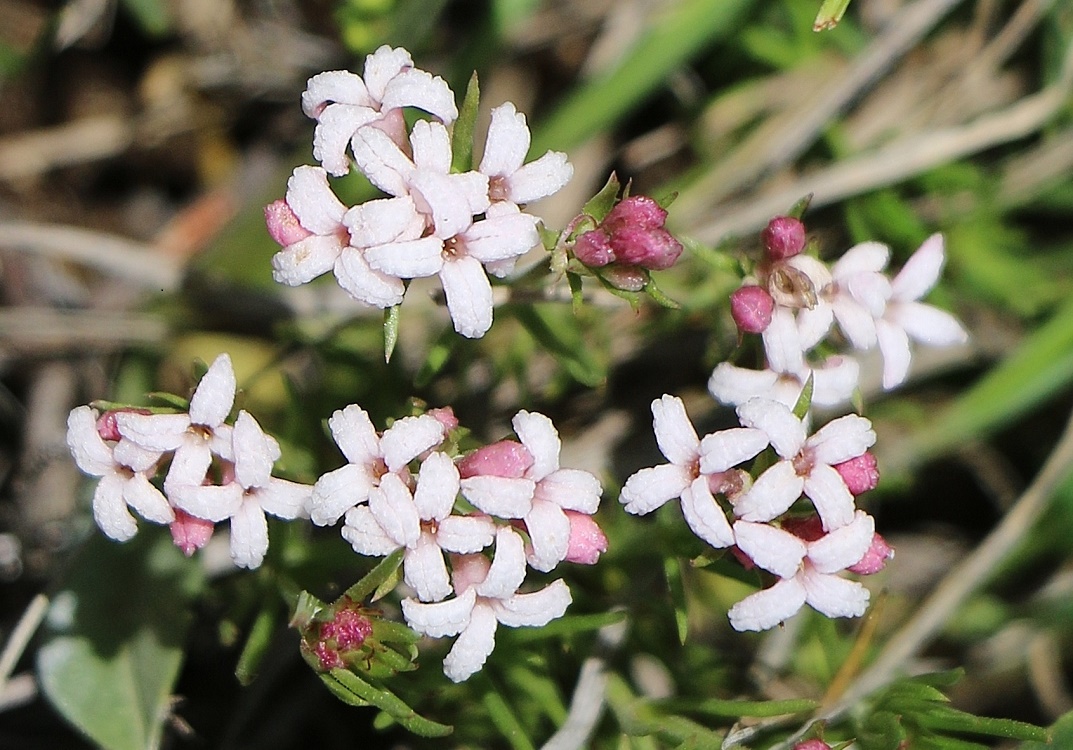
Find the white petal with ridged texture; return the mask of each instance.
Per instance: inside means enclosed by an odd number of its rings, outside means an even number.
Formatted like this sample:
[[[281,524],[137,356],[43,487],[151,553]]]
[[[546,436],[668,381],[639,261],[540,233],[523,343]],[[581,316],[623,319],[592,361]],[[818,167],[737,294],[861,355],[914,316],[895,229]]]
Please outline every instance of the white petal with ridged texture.
[[[778,581],[774,586],[750,595],[729,609],[728,616],[732,627],[739,631],[761,631],[769,629],[788,619],[801,609],[805,602],[806,596],[805,587],[795,578]]]
[[[236,513],[230,518],[230,550],[233,561],[240,567],[251,569],[259,567],[267,551],[269,543],[266,517],[261,507],[251,499],[247,498]]]
[[[659,399],[654,400],[651,405],[653,416],[653,427],[657,443],[664,456],[674,464],[688,465],[697,459],[700,441],[685,409],[682,399],[665,394]]]
[[[770,399],[754,398],[739,406],[737,412],[742,425],[760,430],[766,434],[771,444],[780,456],[787,459],[795,457],[806,443],[806,430],[800,419],[785,405]]]
[[[332,270],[343,249],[344,244],[337,235],[312,235],[290,245],[276,253],[271,260],[273,278],[276,282],[291,286],[296,286],[306,283],[319,276]]]
[[[602,493],[602,488],[598,479],[587,471],[572,469],[560,469],[541,479],[536,489],[535,497],[552,503],[566,510],[571,510],[591,515],[597,511]]]
[[[496,517],[506,519],[523,517],[530,509],[535,489],[535,483],[531,480],[523,478],[509,478],[485,475],[465,478],[460,481],[461,493],[469,502],[482,511]]]
[[[805,480],[803,490],[812,502],[823,523],[824,529],[830,531],[844,526],[853,520],[854,512],[854,499],[841,476],[833,467],[821,464],[814,466]]]
[[[422,453],[438,445],[443,440],[445,428],[441,422],[428,415],[398,418],[380,438],[380,449],[387,467],[391,471],[398,471]]]
[[[440,279],[445,293],[448,308],[455,330],[466,338],[481,338],[491,326],[493,317],[493,302],[491,286],[479,261],[475,258],[461,257],[445,262],[440,272]]]
[[[155,523],[164,524],[171,523],[175,518],[172,508],[165,496],[142,474],[136,474],[125,481],[123,485],[123,498],[127,505],[133,508],[144,518]]]
[[[351,404],[340,410],[336,410],[328,420],[328,426],[335,442],[348,461],[353,464],[370,464],[380,458],[380,439],[366,411],[357,405]]]
[[[808,452],[818,461],[825,464],[834,465],[860,456],[876,443],[876,436],[869,419],[855,415],[845,415],[829,422],[807,440]]]
[[[561,449],[561,443],[557,430],[551,420],[543,414],[521,410],[512,418],[512,426],[522,443],[533,459],[533,464],[528,470],[526,476],[538,482],[559,468],[559,456]]]
[[[370,106],[374,104],[361,77],[354,73],[344,70],[321,72],[308,80],[306,88],[301,97],[302,110],[309,118],[317,118],[328,103],[340,103]]]
[[[461,682],[480,670],[495,646],[495,632],[497,628],[497,619],[489,605],[479,602],[473,609],[469,622],[445,658],[443,665],[445,675],[454,682]]]
[[[564,152],[548,151],[543,156],[519,168],[508,180],[508,199],[516,203],[528,203],[551,195],[557,192],[569,182],[573,175],[573,168]]]
[[[808,544],[808,557],[815,569],[821,573],[835,573],[858,563],[871,546],[875,533],[874,519],[863,511],[858,510],[850,523],[834,530],[819,539]]]
[[[867,609],[870,596],[868,590],[858,583],[832,575],[823,574],[816,571],[806,571],[798,576],[805,589],[807,603],[815,609],[828,617],[858,617],[864,614]]]
[[[340,468],[322,475],[314,485],[309,503],[310,517],[314,524],[322,526],[333,524],[351,508],[367,501],[369,493],[376,485],[373,477],[366,466],[359,464],[349,464]]]
[[[237,384],[231,360],[228,354],[224,353],[216,357],[199,383],[191,399],[189,411],[191,423],[213,427],[221,425],[231,411],[234,401]]]
[[[439,76],[433,76],[424,70],[410,69],[400,73],[389,82],[385,90],[382,101],[382,111],[404,107],[414,107],[434,115],[444,123],[449,124],[457,119],[458,113],[453,94],[445,81]]]
[[[124,480],[116,474],[107,474],[101,478],[95,490],[92,505],[95,522],[105,535],[117,541],[127,541],[135,535],[137,530],[136,521],[129,511],[123,496]]]
[[[501,527],[496,531],[495,550],[491,565],[484,579],[474,587],[480,596],[500,599],[512,596],[525,578],[526,564],[523,540],[519,534],[509,527]]]
[[[538,571],[548,572],[566,557],[569,544],[571,526],[569,519],[559,506],[550,502],[535,500],[530,511],[524,519],[531,543],[532,550],[528,558],[529,564]]]
[[[369,556],[386,556],[398,549],[400,545],[387,535],[368,506],[362,505],[353,508],[346,512],[344,525],[341,530],[341,535],[352,547],[358,554]]]
[[[404,581],[415,590],[419,599],[426,602],[442,600],[452,593],[452,589],[441,549],[430,534],[422,534],[418,542],[407,550],[404,559]]]
[[[681,506],[686,522],[696,535],[716,548],[728,547],[734,544],[734,536],[730,525],[722,509],[718,504],[711,492],[706,477],[698,477],[681,495]]]
[[[785,512],[800,496],[805,485],[804,479],[797,474],[791,462],[783,460],[778,462],[764,471],[747,492],[740,496],[734,506],[734,514],[746,521],[763,522],[770,521]]]
[[[425,635],[438,638],[459,633],[470,622],[470,616],[476,601],[476,591],[470,587],[462,595],[444,601],[430,604],[424,603],[408,598],[401,602],[403,613],[408,625],[415,630]]]
[[[460,516],[451,515],[439,522],[436,537],[438,545],[445,550],[461,554],[476,553],[490,545],[495,537],[496,526],[490,517],[482,515]]]
[[[492,109],[486,142],[479,168],[480,173],[490,176],[509,176],[522,166],[530,145],[530,133],[524,114],[518,112],[512,103],[507,102]]]
[[[722,472],[756,456],[770,443],[768,437],[764,430],[748,427],[726,429],[706,436],[700,442],[700,471],[707,474]]]
[[[642,515],[653,511],[670,500],[679,496],[690,485],[694,478],[686,468],[673,464],[665,464],[660,466],[642,469],[629,477],[621,490],[619,500],[625,506],[625,510],[631,514]]]
[[[410,547],[416,544],[421,534],[420,520],[408,489],[397,475],[390,473],[382,476],[379,487],[370,492],[368,506],[373,515],[388,536],[400,546]]]
[[[558,579],[542,589],[535,592],[518,594],[508,599],[491,603],[499,622],[510,627],[540,627],[563,615],[572,601],[570,591],[564,581]]]
[[[422,462],[413,499],[413,503],[422,519],[427,521],[444,519],[450,514],[460,488],[460,477],[457,467],[447,454],[435,451]]]
[[[66,441],[77,466],[85,473],[95,476],[100,476],[112,472],[115,464],[112,450],[99,435],[96,425],[97,412],[88,406],[81,406],[72,410],[68,415]]]
[[[782,578],[790,578],[797,572],[807,551],[806,544],[799,538],[788,532],[768,524],[736,521],[733,528],[735,541],[740,550],[750,557],[756,565]]]

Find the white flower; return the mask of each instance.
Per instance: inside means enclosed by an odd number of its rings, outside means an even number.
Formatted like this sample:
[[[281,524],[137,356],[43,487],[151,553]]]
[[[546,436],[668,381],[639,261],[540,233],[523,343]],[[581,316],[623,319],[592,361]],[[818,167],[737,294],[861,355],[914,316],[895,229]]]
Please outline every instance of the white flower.
[[[768,445],[768,437],[762,430],[749,427],[731,428],[699,438],[688,417],[682,399],[665,395],[652,402],[653,426],[658,446],[670,463],[640,470],[627,479],[619,498],[628,512],[641,515],[651,512],[675,497],[680,497],[683,513],[687,522],[697,535],[715,547],[725,547],[733,544],[729,523],[712,495],[707,476],[725,471],[755,456]]]
[[[788,532],[766,524],[736,521],[734,531],[737,545],[756,565],[777,575],[780,579],[775,585],[747,597],[733,606],[728,614],[732,626],[737,630],[766,630],[784,621],[794,614],[806,603],[828,617],[855,617],[864,614],[869,600],[869,592],[858,583],[838,577],[837,573],[857,563],[868,550],[874,535],[874,520],[862,511],[857,511],[850,523],[828,533],[814,541],[806,542]]]
[[[825,337],[834,319],[855,349],[867,350],[876,345],[876,319],[882,315],[891,292],[891,283],[883,273],[889,260],[890,252],[888,246],[875,242],[865,242],[852,247],[831,268],[832,281],[819,292],[816,306],[800,310],[796,320],[804,350],[812,349]]]
[[[142,449],[159,453],[174,451],[171,465],[164,483],[165,492],[170,495],[172,486],[201,484],[212,461],[213,454],[230,461],[233,456],[230,425],[223,424],[234,403],[236,380],[230,357],[225,352],[216,358],[199,383],[191,398],[188,413],[147,415],[122,411],[115,416],[120,435]]]
[[[331,174],[339,176],[347,173],[349,167],[345,152],[346,146],[360,130],[372,124],[400,142],[405,129],[401,108],[414,107],[426,111],[448,124],[458,117],[453,94],[443,79],[413,67],[413,60],[405,49],[383,46],[366,58],[363,78],[347,71],[330,71],[319,74],[310,79],[302,96],[302,106],[307,115],[318,120],[314,136],[314,155]]]
[[[347,465],[321,476],[314,486],[310,503],[310,517],[316,525],[328,525],[334,523],[350,509],[367,501],[370,492],[379,485],[382,477],[390,471],[405,479],[409,477],[407,466],[417,456],[441,443],[444,436],[444,425],[431,416],[426,415],[397,419],[382,435],[378,435],[366,412],[356,405],[350,405],[334,412],[328,423],[334,439],[348,461]]]
[[[725,363],[717,365],[708,382],[708,389],[715,398],[724,404],[739,405],[753,398],[760,397],[774,400],[792,408],[796,403],[809,376],[813,379],[812,403],[821,406],[833,406],[849,400],[859,381],[859,365],[850,357],[832,356],[819,365],[810,365],[805,359],[801,341],[792,311],[785,307],[776,307],[770,325],[762,332],[768,367],[762,370],[752,370]]]
[[[169,494],[176,507],[195,517],[214,522],[230,520],[230,551],[236,565],[252,569],[260,565],[268,549],[268,535],[266,513],[285,519],[294,519],[303,512],[311,494],[311,487],[271,476],[272,466],[281,454],[277,441],[263,431],[254,418],[244,411],[240,411],[233,430],[234,480],[222,485],[183,485],[174,487]]]
[[[454,682],[463,681],[480,669],[495,646],[495,632],[499,624],[511,627],[528,626],[539,627],[564,614],[571,601],[569,589],[562,580],[557,580],[539,591],[520,594],[516,592],[525,574],[525,559],[522,539],[510,528],[501,528],[497,533],[494,559],[490,562],[482,555],[470,555],[454,558],[452,563],[455,597],[441,602],[423,603],[408,598],[402,601],[403,613],[410,627],[430,637],[459,636],[444,661],[444,673]]]
[[[587,471],[559,468],[561,443],[553,423],[544,415],[522,410],[511,420],[516,433],[533,461],[520,477],[506,477],[486,474],[467,477],[461,480],[461,490],[464,497],[483,512],[502,518],[521,518],[525,524],[530,541],[529,563],[538,570],[549,571],[565,558],[569,547],[570,523],[566,510],[592,515],[597,510],[602,490],[599,480]]]
[[[748,401],[737,409],[742,424],[764,430],[781,459],[762,474],[747,492],[740,496],[735,506],[735,515],[746,521],[770,521],[788,510],[803,492],[813,503],[827,531],[847,525],[853,519],[854,499],[834,465],[859,456],[875,443],[876,436],[868,419],[854,415],[847,415],[834,420],[808,438],[804,424],[785,405],[768,399],[757,398]]]
[[[367,505],[359,505],[346,512],[342,535],[358,553],[366,555],[387,555],[399,548],[405,548],[404,573],[406,583],[412,587],[421,601],[438,601],[449,595],[452,591],[443,555],[444,550],[457,553],[475,553],[492,544],[496,527],[488,516],[460,516],[451,514],[459,488],[459,473],[452,460],[445,453],[433,452],[422,464],[415,491],[412,495],[400,477],[390,473],[383,476],[378,487],[370,491]]]
[[[967,341],[967,334],[958,321],[949,313],[918,301],[938,282],[944,262],[944,244],[942,235],[936,234],[928,238],[907,262],[891,284],[891,295],[881,318],[876,321],[878,341],[884,360],[883,387],[888,390],[902,383],[907,378],[911,357],[909,339],[933,346],[947,346]]]
[[[508,102],[493,109],[484,151],[478,171],[489,178],[489,192],[492,202],[507,201],[517,204],[528,203],[553,194],[562,188],[572,178],[573,170],[564,153],[549,151],[538,159],[523,166],[530,144],[530,133],[524,114],[518,113],[512,103]]]
[[[118,541],[126,541],[136,534],[136,521],[127,508],[132,507],[143,517],[156,523],[165,524],[174,521],[174,513],[166,498],[150,481],[150,470],[154,470],[161,454],[144,451],[127,451],[129,463],[119,460],[114,450],[101,437],[97,430],[97,412],[86,405],[71,410],[67,422],[67,444],[79,468],[87,474],[100,478],[93,497],[93,512],[96,523],[107,536]]]

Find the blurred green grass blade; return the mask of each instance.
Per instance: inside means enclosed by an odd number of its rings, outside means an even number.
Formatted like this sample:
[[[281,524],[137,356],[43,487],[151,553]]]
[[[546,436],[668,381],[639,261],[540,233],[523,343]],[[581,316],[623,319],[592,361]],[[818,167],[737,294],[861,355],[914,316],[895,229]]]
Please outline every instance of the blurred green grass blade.
[[[524,728],[513,710],[496,689],[483,694],[482,701],[496,727],[514,750],[535,750],[535,747],[525,732]]]
[[[611,126],[663,84],[669,74],[682,65],[704,47],[736,30],[740,16],[754,5],[746,0],[684,0],[653,20],[648,33],[641,38],[616,69],[583,85],[566,99],[535,131],[531,152],[539,154],[549,149],[565,150],[576,146]]]
[[[162,0],[123,0],[122,5],[134,18],[143,31],[152,36],[164,36],[172,31],[173,21],[166,2]]]
[[[1042,402],[1073,381],[1073,301],[1069,301],[1046,323],[1024,341],[1013,353],[984,376],[933,421],[917,433],[906,455],[900,457],[892,468],[900,472],[971,441],[985,437]]]
[[[235,672],[236,677],[241,685],[246,686],[250,685],[256,677],[260,665],[267,652],[276,629],[278,617],[278,612],[272,604],[266,602],[266,606],[259,612],[250,631],[238,661]]]

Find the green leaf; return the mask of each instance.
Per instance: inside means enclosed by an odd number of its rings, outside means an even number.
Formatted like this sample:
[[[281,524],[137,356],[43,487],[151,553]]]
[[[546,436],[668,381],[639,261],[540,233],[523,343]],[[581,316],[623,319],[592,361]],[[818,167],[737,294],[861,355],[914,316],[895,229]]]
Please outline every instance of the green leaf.
[[[1030,741],[1022,744],[1019,750],[1052,750],[1056,748],[1073,747],[1073,710],[1063,715],[1050,727],[1049,740],[1039,741]]]
[[[683,644],[686,642],[688,634],[688,614],[680,561],[677,557],[670,555],[664,559],[664,572],[667,581],[672,602],[679,641]]]
[[[571,293],[572,309],[575,315],[579,313],[583,306],[584,302],[582,277],[578,274],[570,272],[566,272],[566,276]]]
[[[122,0],[124,8],[131,14],[146,33],[153,36],[164,36],[172,31],[173,20],[168,9],[167,4],[164,0]]]
[[[673,309],[680,309],[681,305],[677,302],[664,294],[658,287],[653,279],[650,275],[644,286],[644,292],[656,303],[664,308]]]
[[[278,617],[278,610],[267,602],[265,607],[259,612],[250,631],[236,667],[236,677],[241,685],[247,686],[252,683],[256,676],[260,663],[267,652],[276,628]]]
[[[535,750],[535,747],[527,735],[523,726],[509,705],[495,689],[482,695],[482,701],[493,723],[514,750]]]
[[[808,209],[814,195],[810,193],[797,201],[789,210],[786,215],[787,216],[801,220]]]
[[[405,551],[403,547],[386,557],[364,577],[352,586],[343,595],[356,603],[361,603],[395,574],[402,562]]]
[[[415,377],[414,383],[416,387],[423,388],[431,383],[449,361],[452,353],[461,339],[454,331],[452,327],[447,327],[430,347],[424,362]]]
[[[824,0],[814,22],[813,31],[822,31],[835,27],[844,15],[851,0]]]
[[[521,628],[511,631],[510,636],[516,642],[532,641],[595,630],[624,621],[626,616],[624,612],[608,612],[599,614],[581,615],[567,615],[552,621],[539,628]]]
[[[552,321],[544,305],[512,305],[505,308],[519,321],[531,336],[547,350],[574,379],[586,386],[596,387],[602,383],[606,375],[604,368],[594,359],[588,347],[583,340],[573,317]]]
[[[160,747],[174,686],[183,660],[183,645],[190,622],[191,602],[204,583],[200,565],[190,562],[172,545],[166,533],[145,532],[123,546],[95,534],[74,558],[63,586],[53,598],[47,617],[43,642],[37,656],[37,671],[42,691],[60,714],[105,750],[142,750]]]
[[[612,172],[604,186],[583,206],[582,213],[592,217],[598,222],[602,221],[614,206],[617,200],[621,186],[616,173]]]
[[[712,698],[700,701],[670,700],[659,703],[659,708],[670,709],[682,712],[701,713],[712,716],[731,718],[745,717],[766,718],[811,712],[817,709],[820,704],[816,701],[805,699],[773,700],[767,701],[725,700]]]
[[[792,412],[799,420],[804,420],[810,409],[814,390],[814,380],[813,373],[810,373],[794,406]]]
[[[458,119],[454,123],[452,135],[452,149],[453,153],[452,172],[466,172],[472,168],[472,159],[476,121],[478,113],[480,93],[477,75],[474,71],[469,81]]]
[[[377,707],[389,715],[405,728],[414,733],[424,737],[442,737],[452,733],[453,727],[430,720],[419,715],[395,694],[385,688],[372,685],[351,672],[341,669],[335,669],[330,672],[331,678],[357,698]]]
[[[384,340],[385,362],[390,362],[391,357],[397,342],[401,305],[395,305],[384,310],[384,321],[383,325],[384,333]]]

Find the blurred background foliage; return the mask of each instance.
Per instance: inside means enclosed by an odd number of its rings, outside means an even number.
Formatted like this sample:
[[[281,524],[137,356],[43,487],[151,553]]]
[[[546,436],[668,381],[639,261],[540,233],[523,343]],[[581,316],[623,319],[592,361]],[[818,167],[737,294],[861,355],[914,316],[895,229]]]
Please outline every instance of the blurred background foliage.
[[[1062,431],[1073,398],[1073,5],[1063,0],[861,0],[831,29],[816,33],[817,14],[843,11],[845,3],[810,0],[308,0],[7,0],[0,8],[0,542],[0,625],[7,637],[25,613],[41,619],[40,590],[53,597],[39,638],[5,653],[0,696],[0,746],[76,747],[88,740],[109,747],[420,746],[381,714],[336,703],[301,661],[279,591],[295,586],[334,596],[369,568],[335,534],[273,526],[270,569],[238,577],[207,555],[186,566],[170,557],[165,530],[143,527],[140,544],[125,548],[93,538],[86,491],[63,447],[63,421],[69,408],[98,397],[142,403],[149,390],[188,392],[192,361],[230,351],[243,389],[240,399],[283,443],[286,476],[307,482],[340,462],[322,424],[333,409],[359,402],[379,426],[419,405],[448,405],[484,441],[503,437],[517,408],[537,408],[553,417],[565,439],[564,464],[597,472],[609,490],[599,517],[612,545],[598,567],[567,572],[576,602],[563,623],[535,632],[503,630],[489,666],[465,685],[450,685],[438,671],[439,646],[390,687],[425,716],[454,723],[459,747],[540,747],[565,720],[581,664],[594,657],[608,670],[605,711],[593,747],[719,747],[729,733],[749,747],[769,747],[848,694],[869,663],[906,633],[906,618],[930,595],[944,613],[899,664],[916,672],[961,668],[961,678],[899,683],[827,725],[828,741],[859,737],[863,747],[1017,747],[1028,730],[1017,724],[973,724],[972,713],[1049,725],[1072,709],[1073,489]],[[812,193],[806,224],[827,259],[866,239],[889,243],[898,265],[933,231],[947,235],[948,271],[930,300],[958,313],[972,333],[971,345],[952,351],[918,350],[911,385],[894,395],[881,393],[876,362],[865,359],[861,402],[876,426],[883,482],[866,503],[899,555],[874,586],[876,609],[861,623],[829,622],[809,613],[762,637],[731,632],[724,611],[752,585],[709,559],[669,506],[645,521],[625,516],[614,501],[624,476],[659,459],[651,436],[649,402],[664,392],[682,395],[700,430],[726,425],[732,417],[705,394],[705,380],[718,361],[756,362],[757,351],[738,342],[725,302],[767,219]],[[404,46],[461,94],[473,69],[480,75],[483,110],[509,99],[529,116],[534,152],[567,150],[576,172],[568,189],[533,210],[561,228],[614,171],[638,193],[675,198],[669,223],[688,245],[682,261],[657,279],[680,309],[630,305],[596,288],[576,315],[567,288],[500,288],[495,326],[483,340],[454,336],[441,302],[417,281],[406,298],[395,356],[384,363],[381,314],[358,307],[327,282],[286,290],[272,283],[261,207],[283,194],[290,169],[308,161],[312,125],[297,105],[306,78],[322,69],[360,69],[364,55],[384,43]],[[981,546],[1051,458],[1041,496],[1002,549]],[[974,549],[981,561],[964,592],[946,587]],[[117,627],[112,612],[136,635],[102,651],[93,638]],[[350,176],[334,183],[344,200],[370,195],[369,186]],[[61,608],[74,594],[112,608]]]

